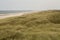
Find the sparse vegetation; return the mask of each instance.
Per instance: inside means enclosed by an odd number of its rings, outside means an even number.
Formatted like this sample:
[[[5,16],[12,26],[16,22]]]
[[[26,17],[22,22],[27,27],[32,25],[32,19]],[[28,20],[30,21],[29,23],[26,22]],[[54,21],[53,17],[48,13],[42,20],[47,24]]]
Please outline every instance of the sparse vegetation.
[[[60,10],[51,10],[47,11],[44,11],[30,14],[20,16],[7,18],[5,19],[0,19],[0,40],[60,40]]]

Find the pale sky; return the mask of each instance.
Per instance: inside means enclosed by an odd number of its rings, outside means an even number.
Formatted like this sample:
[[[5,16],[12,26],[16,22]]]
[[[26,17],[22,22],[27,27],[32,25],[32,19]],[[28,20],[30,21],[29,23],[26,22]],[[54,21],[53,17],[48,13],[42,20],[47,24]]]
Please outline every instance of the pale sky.
[[[40,10],[53,9],[60,9],[60,0],[0,0],[0,10]]]

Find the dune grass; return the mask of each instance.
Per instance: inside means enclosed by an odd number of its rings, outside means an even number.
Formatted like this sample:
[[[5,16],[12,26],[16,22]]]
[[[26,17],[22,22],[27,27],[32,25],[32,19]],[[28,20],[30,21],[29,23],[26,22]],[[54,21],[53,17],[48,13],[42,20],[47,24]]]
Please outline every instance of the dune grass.
[[[0,40],[60,40],[60,10],[47,10],[49,11],[44,11],[30,14],[20,16],[7,18],[5,19],[0,19]]]

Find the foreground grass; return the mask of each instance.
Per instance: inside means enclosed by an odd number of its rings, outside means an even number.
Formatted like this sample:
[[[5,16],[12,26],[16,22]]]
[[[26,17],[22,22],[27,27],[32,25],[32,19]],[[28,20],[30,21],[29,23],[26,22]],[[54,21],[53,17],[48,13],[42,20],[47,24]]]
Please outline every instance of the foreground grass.
[[[25,15],[21,16],[14,17],[3,19],[0,20],[0,40],[60,40],[60,10],[52,10],[48,11],[44,11],[36,13],[30,14]]]

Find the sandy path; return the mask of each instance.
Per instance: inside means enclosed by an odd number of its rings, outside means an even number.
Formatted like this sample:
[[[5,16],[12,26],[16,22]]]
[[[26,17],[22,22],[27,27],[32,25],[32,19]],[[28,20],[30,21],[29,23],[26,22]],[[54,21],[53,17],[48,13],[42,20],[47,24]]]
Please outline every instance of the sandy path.
[[[32,11],[34,12],[28,12],[16,13],[6,14],[6,15],[4,14],[0,14],[0,19],[2,19],[10,17],[19,16],[27,14],[30,14],[35,12],[37,11]]]

